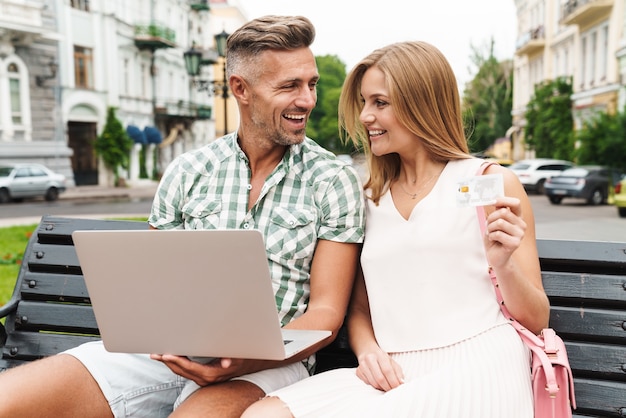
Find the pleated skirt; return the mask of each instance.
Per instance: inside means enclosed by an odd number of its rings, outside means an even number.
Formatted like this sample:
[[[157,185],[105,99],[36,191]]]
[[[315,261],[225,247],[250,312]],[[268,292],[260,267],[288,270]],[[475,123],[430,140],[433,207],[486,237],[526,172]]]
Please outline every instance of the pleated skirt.
[[[508,323],[493,328],[474,337],[446,347],[393,354],[392,358],[402,366],[406,382],[397,388],[387,392],[379,391],[364,383],[356,376],[355,369],[339,369],[319,374],[293,385],[268,394],[282,398],[296,418],[315,417],[402,418],[406,417],[433,418],[533,418],[533,399],[530,374],[530,354],[514,329]]]

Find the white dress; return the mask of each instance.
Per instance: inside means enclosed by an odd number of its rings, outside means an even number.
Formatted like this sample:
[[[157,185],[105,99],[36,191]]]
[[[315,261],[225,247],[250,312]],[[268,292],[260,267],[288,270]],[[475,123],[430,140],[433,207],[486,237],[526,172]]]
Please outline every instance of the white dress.
[[[379,345],[401,365],[405,376],[405,384],[386,393],[376,390],[362,382],[356,375],[354,369],[341,369],[320,374],[270,394],[282,398],[296,417],[414,417],[529,418],[533,416],[528,351],[513,328],[501,314],[487,271],[488,267],[475,207],[458,207],[456,193],[459,180],[473,176],[483,160],[471,159],[449,162],[430,193],[415,206],[408,220],[404,219],[396,209],[390,191],[381,197],[378,207],[368,200],[365,239],[361,259],[370,305],[373,327]]]

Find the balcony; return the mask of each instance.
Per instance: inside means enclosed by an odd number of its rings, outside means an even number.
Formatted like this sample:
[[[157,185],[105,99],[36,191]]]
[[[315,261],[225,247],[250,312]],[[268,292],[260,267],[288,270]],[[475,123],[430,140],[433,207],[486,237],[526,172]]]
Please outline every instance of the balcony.
[[[208,0],[191,0],[190,6],[192,10],[199,11],[206,11],[210,10],[209,3],[208,5]]]
[[[0,35],[4,35],[15,44],[29,44],[33,39],[41,36],[53,39],[54,33],[44,28],[42,14],[43,5],[38,2],[26,2],[23,0],[2,0],[0,3],[0,27],[2,30]]]
[[[175,32],[171,29],[163,25],[156,22],[151,22],[147,24],[135,24],[135,38],[134,36],[135,45],[140,49],[148,49],[153,51],[157,49],[176,47],[175,38]]]
[[[614,4],[614,0],[569,0],[561,6],[561,23],[565,25],[577,25],[581,27],[586,27],[595,23],[605,17],[608,17]]]
[[[545,26],[541,25],[525,33],[519,37],[516,43],[516,54],[521,55],[532,55],[537,53],[541,51],[545,48],[545,34],[544,27]]]
[[[202,105],[190,102],[181,101],[175,102],[169,102],[158,105],[155,109],[155,116],[162,118],[186,120],[190,121],[197,120],[204,120],[211,119],[212,115],[212,107],[207,105]]]

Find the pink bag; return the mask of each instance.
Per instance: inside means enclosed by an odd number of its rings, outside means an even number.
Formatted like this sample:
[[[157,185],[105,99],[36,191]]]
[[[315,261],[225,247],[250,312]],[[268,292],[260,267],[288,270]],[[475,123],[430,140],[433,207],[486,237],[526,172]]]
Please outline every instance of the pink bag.
[[[531,351],[531,375],[534,400],[534,418],[572,418],[572,408],[576,409],[573,377],[565,346],[561,338],[550,328],[545,328],[539,336],[525,328],[511,316],[504,304],[503,298],[499,289],[495,272],[490,268],[489,273],[502,312],[511,322],[525,344]],[[485,235],[486,221],[484,207],[478,206],[476,207],[482,234]],[[490,164],[483,164],[476,174],[480,176]]]

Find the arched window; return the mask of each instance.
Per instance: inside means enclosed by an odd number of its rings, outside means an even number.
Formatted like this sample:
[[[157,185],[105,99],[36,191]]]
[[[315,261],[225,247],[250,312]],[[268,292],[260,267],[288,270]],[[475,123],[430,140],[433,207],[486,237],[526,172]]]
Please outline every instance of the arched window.
[[[9,63],[7,70],[9,85],[9,90],[11,114],[12,125],[23,125],[22,104],[20,81],[20,75],[18,66],[14,63]]]
[[[0,58],[0,141],[30,141],[32,137],[29,78],[28,69],[20,57],[16,55],[10,55],[4,59]]]

